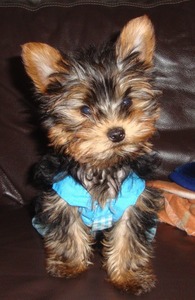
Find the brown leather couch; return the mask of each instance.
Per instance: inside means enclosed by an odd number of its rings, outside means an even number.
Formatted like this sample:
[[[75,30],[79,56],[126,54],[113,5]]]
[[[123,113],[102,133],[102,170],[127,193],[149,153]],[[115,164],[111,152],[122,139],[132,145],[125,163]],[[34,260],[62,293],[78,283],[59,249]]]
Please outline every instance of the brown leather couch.
[[[44,251],[41,238],[32,227],[31,220],[33,198],[38,194],[38,190],[32,186],[30,172],[33,165],[44,151],[45,145],[44,137],[38,127],[38,120],[33,99],[31,82],[25,73],[21,58],[21,45],[30,41],[38,41],[47,43],[64,51],[69,51],[92,44],[98,44],[106,39],[110,34],[119,30],[131,18],[146,14],[151,18],[155,28],[157,43],[155,62],[157,85],[163,92],[161,99],[161,117],[158,123],[159,132],[154,139],[154,144],[162,160],[162,164],[155,173],[155,179],[167,179],[170,172],[177,166],[188,162],[195,161],[195,1],[181,0],[131,0],[74,1],[56,0],[41,1],[35,0],[0,1],[0,300],[55,300],[78,299],[97,300],[133,299],[137,296],[121,293],[105,281],[106,275],[101,266],[101,257],[97,248],[94,258],[94,263],[87,272],[76,279],[67,280],[48,277],[46,273],[44,263]],[[154,268],[158,278],[157,287],[151,293],[141,296],[140,299],[167,300],[188,300],[195,299],[195,238],[174,227],[161,223],[158,227],[155,243],[155,256],[153,260]]]

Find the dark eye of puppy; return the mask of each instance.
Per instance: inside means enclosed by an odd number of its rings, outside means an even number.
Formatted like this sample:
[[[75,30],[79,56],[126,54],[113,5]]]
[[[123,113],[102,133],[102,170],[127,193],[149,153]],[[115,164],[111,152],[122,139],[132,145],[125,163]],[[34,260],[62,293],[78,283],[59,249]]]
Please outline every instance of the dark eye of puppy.
[[[128,108],[132,105],[132,101],[129,97],[126,97],[122,100],[122,104],[121,104],[123,108]]]
[[[86,116],[90,116],[91,114],[91,109],[86,105],[85,105],[81,107],[80,110],[82,114]]]

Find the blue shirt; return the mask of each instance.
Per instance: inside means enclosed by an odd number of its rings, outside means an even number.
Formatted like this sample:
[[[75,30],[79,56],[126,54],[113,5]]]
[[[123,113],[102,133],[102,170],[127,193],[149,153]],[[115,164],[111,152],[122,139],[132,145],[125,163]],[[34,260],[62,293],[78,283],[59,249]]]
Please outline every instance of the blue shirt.
[[[131,173],[123,182],[118,196],[116,199],[108,199],[104,207],[103,208],[99,205],[97,201],[92,201],[91,196],[87,190],[80,184],[74,180],[71,176],[67,176],[62,180],[53,184],[53,190],[63,199],[70,205],[73,206],[78,207],[82,219],[85,224],[90,227],[92,231],[103,230],[112,227],[114,223],[120,219],[127,208],[135,204],[138,198],[145,189],[145,181],[137,176],[135,173]]]

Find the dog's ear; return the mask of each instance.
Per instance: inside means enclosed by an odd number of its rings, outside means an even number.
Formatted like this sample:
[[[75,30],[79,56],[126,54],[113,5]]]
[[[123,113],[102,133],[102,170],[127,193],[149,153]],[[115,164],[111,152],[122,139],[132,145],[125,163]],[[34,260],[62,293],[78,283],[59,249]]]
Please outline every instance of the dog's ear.
[[[155,41],[154,30],[153,26],[151,22],[147,16],[142,16],[129,21],[123,29],[117,41],[116,46],[116,54],[119,61],[125,60],[130,54],[137,52],[138,54],[138,59],[148,64],[152,63],[153,54],[155,46]]]
[[[38,92],[43,93],[46,91],[48,85],[52,82],[53,78],[51,77],[59,76],[58,74],[67,72],[67,64],[63,59],[59,51],[52,47],[46,44],[42,43],[27,43],[22,46],[22,56],[25,67],[27,73],[33,81],[36,88]]]

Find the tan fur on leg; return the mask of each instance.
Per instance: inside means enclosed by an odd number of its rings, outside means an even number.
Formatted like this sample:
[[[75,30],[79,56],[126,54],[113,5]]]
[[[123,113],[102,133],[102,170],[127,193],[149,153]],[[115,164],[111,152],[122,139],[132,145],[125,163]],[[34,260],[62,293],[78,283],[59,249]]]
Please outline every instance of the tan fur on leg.
[[[87,269],[90,262],[90,257],[92,253],[92,247],[91,249],[92,239],[86,226],[85,226],[80,218],[78,211],[76,207],[70,207],[64,200],[59,201],[62,206],[66,205],[66,214],[69,213],[69,222],[68,227],[63,229],[62,225],[52,232],[45,237],[45,248],[47,257],[46,264],[47,271],[53,276],[58,277],[75,277]],[[66,235],[62,234],[64,229],[66,231]]]
[[[136,224],[137,221],[135,207],[130,207],[124,214],[120,221],[116,225],[110,232],[106,233],[106,238],[104,242],[105,247],[104,250],[104,255],[106,259],[104,266],[106,267],[108,273],[109,279],[117,288],[132,292],[137,295],[150,291],[155,285],[155,277],[152,272],[150,265],[151,249],[147,247],[138,240],[136,235],[134,226],[138,226],[139,229],[139,223]]]

